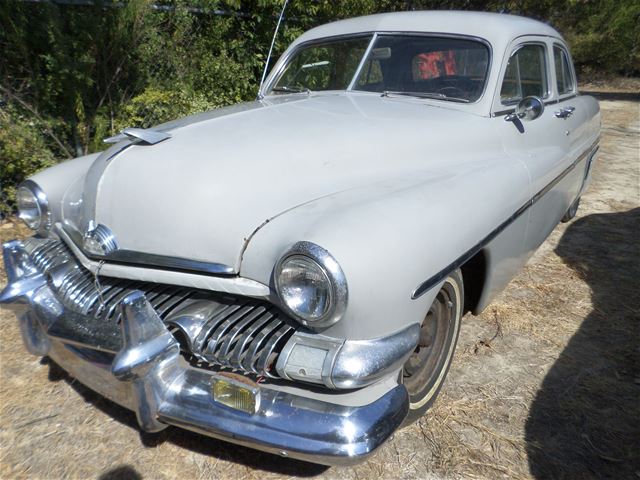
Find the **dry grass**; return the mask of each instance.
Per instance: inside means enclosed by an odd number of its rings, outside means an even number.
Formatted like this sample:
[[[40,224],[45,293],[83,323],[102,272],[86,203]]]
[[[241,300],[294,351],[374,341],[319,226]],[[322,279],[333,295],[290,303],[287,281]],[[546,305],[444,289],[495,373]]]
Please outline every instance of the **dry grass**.
[[[640,474],[640,457],[637,444],[640,434],[638,348],[640,309],[637,286],[640,275],[638,238],[640,195],[639,103],[603,101],[605,127],[592,187],[584,197],[577,220],[557,228],[520,274],[480,317],[466,317],[449,379],[434,407],[418,423],[398,432],[372,459],[355,467],[330,469],[274,457],[172,428],[156,435],[140,434],[132,414],[95,395],[46,362],[26,354],[21,344],[15,320],[9,312],[0,312],[3,335],[0,344],[0,478],[82,478],[123,479],[220,478],[251,479],[318,476],[322,478],[368,479],[373,478],[637,478]],[[7,223],[0,226],[0,241],[25,234],[23,228]]]

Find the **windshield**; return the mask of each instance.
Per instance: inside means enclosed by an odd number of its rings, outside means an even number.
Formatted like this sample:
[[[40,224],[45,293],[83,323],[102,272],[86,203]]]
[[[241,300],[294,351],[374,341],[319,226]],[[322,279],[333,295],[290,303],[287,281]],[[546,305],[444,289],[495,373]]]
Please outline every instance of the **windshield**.
[[[409,35],[379,35],[360,73],[355,85],[355,90],[407,95],[463,102],[474,102],[482,96],[489,62],[489,49],[481,42],[466,39]]]
[[[275,93],[291,93],[311,91],[334,90],[346,90],[355,76],[358,67],[371,40],[372,36],[368,35],[353,38],[319,42],[301,48],[290,58],[271,91]]]
[[[357,74],[353,89],[360,91],[377,92],[386,96],[403,95],[466,103],[473,102],[479,99],[484,89],[489,65],[489,49],[483,42],[462,38],[419,35],[378,34],[361,69],[357,71],[370,41],[371,35],[316,43],[300,48],[289,60],[272,88],[271,93],[296,93],[323,90],[347,90]]]

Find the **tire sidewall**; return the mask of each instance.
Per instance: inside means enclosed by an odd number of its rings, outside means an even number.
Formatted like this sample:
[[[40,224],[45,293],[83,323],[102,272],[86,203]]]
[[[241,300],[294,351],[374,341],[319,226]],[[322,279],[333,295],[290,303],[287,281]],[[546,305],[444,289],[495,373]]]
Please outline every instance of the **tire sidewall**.
[[[579,208],[580,202],[580,197],[578,197],[571,205],[567,211],[564,215],[561,220],[562,223],[566,223],[573,219],[576,215]]]
[[[440,289],[450,286],[456,296],[456,300],[454,304],[455,312],[452,320],[453,324],[451,329],[448,334],[446,349],[446,355],[444,361],[440,366],[440,370],[435,382],[431,386],[416,394],[409,396],[409,410],[404,425],[412,423],[422,416],[430,407],[435,400],[443,384],[452,362],[459,333],[464,304],[464,289],[462,277],[460,270],[457,270],[447,277]]]

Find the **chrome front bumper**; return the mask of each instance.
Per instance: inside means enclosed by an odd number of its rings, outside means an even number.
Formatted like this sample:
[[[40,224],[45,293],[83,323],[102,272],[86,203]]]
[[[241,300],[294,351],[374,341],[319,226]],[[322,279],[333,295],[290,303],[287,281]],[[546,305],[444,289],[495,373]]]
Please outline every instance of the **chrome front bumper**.
[[[13,310],[18,318],[25,346],[32,354],[48,356],[86,386],[117,403],[135,412],[141,428],[147,431],[159,431],[172,424],[213,437],[280,455],[330,465],[352,464],[363,460],[387,439],[404,420],[408,407],[408,396],[404,386],[395,386],[371,403],[361,406],[345,406],[280,390],[275,386],[259,385],[260,403],[255,413],[249,414],[218,403],[213,398],[212,383],[220,374],[189,366],[180,353],[179,345],[141,292],[134,292],[123,299],[119,306],[122,312],[122,349],[116,354],[86,345],[69,334],[69,316],[77,316],[78,339],[88,334],[82,330],[82,316],[68,311],[49,287],[47,279],[34,264],[20,242],[14,241],[2,246],[8,284],[0,294],[0,305]],[[65,326],[63,336],[57,326],[62,322]]]

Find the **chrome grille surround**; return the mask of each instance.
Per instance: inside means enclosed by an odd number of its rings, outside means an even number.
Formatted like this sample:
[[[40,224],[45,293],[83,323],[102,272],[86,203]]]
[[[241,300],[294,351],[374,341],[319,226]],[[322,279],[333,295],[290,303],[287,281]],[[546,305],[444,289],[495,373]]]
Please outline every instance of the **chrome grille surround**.
[[[100,276],[97,281],[93,274],[79,264],[67,246],[60,240],[31,238],[24,241],[24,246],[33,262],[46,277],[49,284],[59,300],[66,308],[95,322],[106,323],[119,332],[121,309],[117,308],[121,300],[134,291],[141,291],[159,316],[179,341],[184,354],[196,366],[216,369],[230,369],[241,373],[280,378],[275,369],[277,358],[287,341],[296,330],[294,322],[268,302],[190,288]]]

